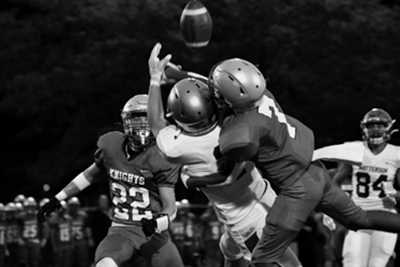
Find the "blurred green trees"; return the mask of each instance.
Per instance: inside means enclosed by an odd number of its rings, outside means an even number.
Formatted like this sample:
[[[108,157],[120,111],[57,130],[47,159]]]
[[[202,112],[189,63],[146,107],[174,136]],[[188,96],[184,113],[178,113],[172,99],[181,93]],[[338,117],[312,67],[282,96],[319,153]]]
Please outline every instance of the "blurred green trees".
[[[258,65],[269,81],[269,87],[287,113],[303,121],[315,131],[317,147],[360,138],[358,122],[371,107],[385,108],[395,119],[400,113],[400,95],[397,91],[400,80],[400,9],[396,6],[386,7],[378,1],[350,0],[296,0],[240,1],[236,0],[202,1],[212,15],[214,28],[210,44],[201,51],[192,51],[185,46],[179,31],[180,14],[187,2],[182,0],[61,0],[54,1],[35,0],[6,0],[0,7],[0,117],[2,121],[1,140],[3,179],[12,179],[1,189],[13,195],[16,187],[30,194],[39,193],[42,183],[49,183],[55,192],[91,163],[98,135],[117,128],[114,123],[119,122],[120,107],[135,93],[147,93],[148,79],[147,59],[155,42],[163,43],[162,56],[171,52],[173,62],[181,65],[186,69],[206,74],[212,65],[223,59],[234,57],[244,58]]]

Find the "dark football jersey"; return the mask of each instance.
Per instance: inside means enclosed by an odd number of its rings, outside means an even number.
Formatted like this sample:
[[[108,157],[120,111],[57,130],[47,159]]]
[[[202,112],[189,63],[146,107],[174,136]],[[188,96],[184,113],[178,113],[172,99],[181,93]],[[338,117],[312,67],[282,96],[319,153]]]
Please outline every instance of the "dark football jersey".
[[[49,219],[49,224],[53,232],[53,236],[56,247],[57,246],[71,245],[73,240],[72,231],[72,220],[70,216],[66,214],[57,214],[57,216],[54,216]]]
[[[9,219],[11,220],[7,220],[6,239],[8,245],[13,244],[17,244],[20,236],[20,227],[17,220],[15,219]]]
[[[80,241],[86,239],[86,230],[88,217],[86,213],[82,211],[80,211],[73,215],[70,215],[72,219],[72,234],[74,238],[75,241]]]
[[[0,222],[0,247],[5,247],[6,243],[6,223],[4,222]]]
[[[311,162],[314,149],[314,136],[312,131],[302,123],[295,119],[282,113],[281,109],[270,92],[266,91],[258,108],[250,111],[231,115],[225,118],[221,130],[219,144],[221,152],[236,162],[241,161],[252,160],[261,171],[264,177],[268,178],[280,188],[284,188],[290,185],[301,175],[301,171],[306,169]]]
[[[36,214],[22,213],[19,218],[19,222],[21,229],[21,237],[25,240],[32,241],[36,242],[42,238],[44,225],[46,224],[46,222],[42,223],[39,223],[37,219]]]
[[[126,155],[126,136],[120,132],[110,132],[100,137],[97,144],[98,150],[95,155],[96,164],[100,167],[105,168],[109,177],[110,192],[113,206],[112,213],[112,220],[117,223],[142,225],[140,223],[142,218],[152,219],[153,215],[162,211],[162,204],[159,195],[158,187],[174,187],[178,178],[179,170],[179,166],[170,163],[165,160],[160,153],[155,141],[143,151],[135,153],[128,159]]]

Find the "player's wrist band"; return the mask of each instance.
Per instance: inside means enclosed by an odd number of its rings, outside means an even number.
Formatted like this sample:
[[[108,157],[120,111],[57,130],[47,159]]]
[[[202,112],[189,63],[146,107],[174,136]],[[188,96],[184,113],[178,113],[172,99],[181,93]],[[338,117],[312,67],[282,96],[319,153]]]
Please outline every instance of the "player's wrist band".
[[[60,201],[64,200],[68,197],[66,193],[62,190],[54,197],[59,201]]]
[[[150,85],[153,86],[160,86],[161,79],[161,75],[155,74],[154,73],[151,77],[150,81]]]
[[[156,233],[161,233],[161,232],[169,229],[169,216],[165,214],[155,219],[157,225],[156,228]]]

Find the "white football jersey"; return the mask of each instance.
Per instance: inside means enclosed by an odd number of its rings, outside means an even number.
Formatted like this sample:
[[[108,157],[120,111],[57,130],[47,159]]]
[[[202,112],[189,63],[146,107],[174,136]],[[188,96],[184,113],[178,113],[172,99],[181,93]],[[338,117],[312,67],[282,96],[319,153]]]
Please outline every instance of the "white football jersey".
[[[245,219],[262,197],[266,190],[267,182],[263,179],[253,163],[249,162],[237,163],[231,175],[238,177],[234,183],[225,186],[207,187],[200,188],[213,204],[217,213],[219,219],[223,224],[231,225]],[[214,156],[214,150],[219,144],[219,139],[220,127],[217,126],[213,131],[201,136],[190,136],[180,132],[175,125],[170,125],[160,131],[157,137],[157,144],[161,151],[171,162],[182,165],[185,173],[190,176],[200,176],[219,175],[217,169],[216,160]]]
[[[363,143],[366,147],[361,167],[353,165],[352,181],[353,189],[352,197],[355,203],[364,209],[368,210],[375,209],[390,209],[394,208],[394,204],[390,199],[386,198],[382,188],[382,182],[394,182],[396,172],[399,167],[400,169],[400,147],[389,144],[387,144],[383,151],[376,155],[373,154],[366,143]]]

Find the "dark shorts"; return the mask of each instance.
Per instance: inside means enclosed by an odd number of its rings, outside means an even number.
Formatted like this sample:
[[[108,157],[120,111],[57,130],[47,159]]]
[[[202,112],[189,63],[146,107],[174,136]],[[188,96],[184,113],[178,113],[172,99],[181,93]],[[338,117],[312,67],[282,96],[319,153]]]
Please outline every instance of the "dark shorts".
[[[141,226],[131,225],[133,226],[116,226],[110,227],[107,235],[96,249],[95,258],[96,264],[101,258],[109,257],[113,259],[116,263],[119,266],[130,259],[135,253],[144,257],[152,267],[180,267],[184,265],[175,246],[171,241],[170,237],[167,231],[165,231],[160,234],[154,234],[151,238],[147,238],[142,231]]]
[[[263,230],[262,236],[255,249],[252,256],[252,262],[255,263],[259,262],[268,263],[278,262],[286,249],[294,240],[313,210],[317,209],[325,213],[344,225],[348,227],[356,226],[362,224],[366,219],[366,213],[351,200],[348,195],[332,182],[329,175],[323,166],[318,162],[312,164],[304,175],[288,188],[284,190],[279,194],[274,203],[266,218],[266,224]]]

